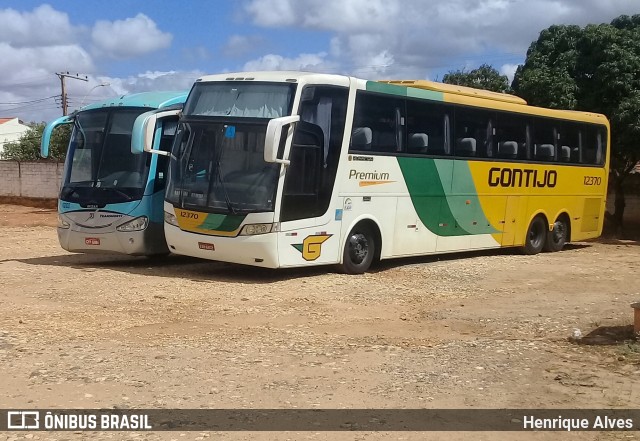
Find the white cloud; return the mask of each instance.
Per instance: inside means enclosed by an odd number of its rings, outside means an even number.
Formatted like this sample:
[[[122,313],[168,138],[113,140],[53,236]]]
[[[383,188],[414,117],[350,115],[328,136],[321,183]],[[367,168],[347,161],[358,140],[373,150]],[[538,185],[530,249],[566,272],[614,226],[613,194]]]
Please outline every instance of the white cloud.
[[[257,1],[250,1],[245,6],[247,12],[254,17],[254,21],[261,26],[286,26],[293,25],[296,17],[296,13],[294,10],[296,3],[288,0],[269,0],[265,2]]]
[[[110,83],[110,87],[119,95],[148,91],[159,90],[183,90],[188,91],[191,87],[196,79],[204,75],[206,72],[198,71],[181,72],[171,71],[164,72],[158,71],[147,71],[147,72],[122,78],[112,77],[101,77],[102,80]]]
[[[232,58],[238,58],[256,50],[258,47],[262,46],[264,42],[262,37],[254,35],[247,36],[243,35],[231,35],[228,39],[222,49],[223,54]]]
[[[166,33],[159,30],[155,22],[145,15],[140,13],[134,17],[123,20],[109,21],[99,21],[95,24],[91,33],[92,42],[97,52],[113,58],[120,59],[135,57],[151,52],[169,47],[172,41],[173,37],[170,33]]]
[[[272,70],[283,71],[289,70],[294,71],[315,71],[326,72],[336,68],[326,61],[327,53],[322,52],[317,54],[301,54],[295,58],[288,58],[274,54],[269,54],[252,61],[247,62],[244,66],[243,70],[250,71]]]
[[[160,31],[152,20],[141,14],[135,17],[113,22],[101,21],[96,23],[92,32],[81,26],[74,26],[66,13],[58,11],[48,5],[42,5],[30,11],[18,11],[11,9],[0,9],[0,63],[2,70],[0,77],[0,116],[16,116],[26,121],[40,121],[53,119],[61,114],[60,96],[61,88],[56,72],[70,72],[88,76],[88,82],[67,78],[65,83],[70,111],[90,102],[120,94],[146,90],[184,90],[189,88],[193,82],[202,72],[179,73],[173,72],[150,72],[125,78],[96,77],[96,67],[88,46],[92,41],[82,37],[92,35],[94,48],[104,55],[121,58],[128,56],[139,55],[168,46],[172,39],[172,35]],[[110,86],[97,86],[107,81]]]
[[[500,73],[507,76],[509,80],[510,84],[512,82],[517,68],[519,66],[516,64],[504,64],[500,69]]]
[[[94,71],[93,62],[89,54],[77,45],[66,45],[42,47],[16,48],[6,43],[0,43],[0,60],[2,60],[3,73],[0,77],[0,116],[17,116],[27,121],[38,121],[50,119],[54,115],[60,115],[60,109],[53,96],[59,96],[61,92],[59,79],[54,72],[66,71],[86,73]],[[84,88],[87,83],[66,79],[67,94],[73,94],[77,88]]]
[[[0,43],[0,60],[2,60],[3,71],[0,77],[0,85],[13,86],[23,82],[27,78],[47,74],[54,78],[54,73],[58,71],[91,72],[94,68],[92,60],[89,54],[79,46],[75,45],[22,48],[16,48],[4,43]]]
[[[269,27],[285,27],[320,30],[333,34],[329,50],[331,55],[325,62],[341,66],[342,70],[372,78],[382,75],[399,77],[408,74],[421,78],[433,72],[460,69],[470,63],[473,68],[485,62],[499,66],[508,63],[514,64],[524,58],[527,48],[538,36],[541,30],[553,24],[585,24],[608,22],[619,15],[637,13],[638,7],[637,0],[454,0],[426,3],[422,0],[288,0],[246,0],[244,9],[255,25]]]
[[[44,4],[29,12],[22,12],[11,9],[0,9],[0,41],[7,43],[15,47],[38,46],[51,46],[71,43],[76,30],[71,25],[67,14],[53,9],[51,6]]]
[[[360,32],[364,30],[370,30],[374,32],[389,25],[389,20],[401,15],[402,3],[398,1],[388,0],[301,0],[251,0],[245,4],[245,9],[258,25],[269,27],[296,26],[340,32]]]

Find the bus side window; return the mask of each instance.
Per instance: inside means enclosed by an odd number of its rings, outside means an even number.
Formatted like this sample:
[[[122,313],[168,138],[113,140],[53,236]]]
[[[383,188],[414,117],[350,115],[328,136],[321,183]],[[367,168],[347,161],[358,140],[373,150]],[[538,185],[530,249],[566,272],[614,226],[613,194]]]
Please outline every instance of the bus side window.
[[[284,186],[280,220],[287,221],[321,216],[327,211],[333,190],[344,134],[348,96],[348,89],[340,87],[326,86],[307,86],[303,92],[304,99],[300,106],[299,113],[302,119],[296,126],[294,134]],[[361,141],[362,145],[356,148],[361,149],[367,142],[371,144],[371,130],[366,127],[361,127],[357,134],[352,136],[352,149],[354,141]]]
[[[356,103],[354,115],[354,130],[352,137],[351,150],[366,150],[361,147],[368,144],[368,135],[368,131],[362,132],[356,132],[357,128],[369,128],[371,132],[371,152],[390,153],[397,153],[403,151],[404,135],[404,101],[393,96],[384,96],[358,90],[356,97]],[[356,142],[355,144],[353,135],[357,135]]]
[[[422,154],[436,156],[442,156],[451,154],[448,145],[448,115],[451,111],[451,107],[438,103],[413,100],[409,99],[406,104],[407,112],[407,123],[406,127],[408,134],[407,154]]]
[[[497,145],[495,157],[502,159],[515,160],[524,160],[528,159],[527,145],[528,143],[527,139],[528,137],[527,133],[528,121],[526,117],[499,112],[496,117],[494,141]]]
[[[478,157],[483,158],[492,156],[494,151],[493,142],[493,116],[492,112],[480,109],[466,108],[457,108],[455,111],[454,132],[455,146],[455,155],[462,157]]]
[[[581,125],[565,122],[561,124],[560,123],[558,132],[559,150],[558,160],[562,163],[567,163],[576,162],[576,152],[579,156],[579,147],[581,143]]]
[[[601,132],[597,127],[586,125],[582,129],[581,162],[590,165],[602,164],[604,156],[604,144]]]
[[[371,128],[367,127],[357,127],[352,130],[351,142],[350,145],[350,149],[355,150],[362,150],[366,151],[371,150],[372,137],[372,133]]]
[[[177,119],[168,119],[163,121],[162,132],[160,140],[159,150],[166,151],[170,151],[171,149],[174,137],[177,127]],[[156,155],[156,165],[154,185],[154,193],[164,189],[166,184],[167,168],[169,160],[169,156],[160,155]],[[151,158],[151,154],[145,153],[150,156]]]
[[[537,161],[552,162],[556,160],[556,152],[557,132],[553,121],[540,118],[534,119],[533,136],[533,159]]]

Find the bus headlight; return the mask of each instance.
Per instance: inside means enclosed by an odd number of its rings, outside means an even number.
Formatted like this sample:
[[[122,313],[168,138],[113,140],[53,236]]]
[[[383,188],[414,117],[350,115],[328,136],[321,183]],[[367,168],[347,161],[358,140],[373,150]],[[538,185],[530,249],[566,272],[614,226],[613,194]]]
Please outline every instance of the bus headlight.
[[[118,231],[125,232],[140,231],[146,229],[148,225],[148,218],[145,216],[140,216],[126,223],[121,225],[116,228]]]
[[[175,226],[179,226],[175,215],[166,211],[164,211],[164,221],[169,224]]]
[[[57,223],[57,227],[63,229],[69,229],[70,227],[70,226],[69,222],[65,221],[61,214],[58,215]]]
[[[278,230],[277,224],[269,223],[263,223],[259,224],[248,224],[243,227],[239,235],[255,235],[266,234]]]

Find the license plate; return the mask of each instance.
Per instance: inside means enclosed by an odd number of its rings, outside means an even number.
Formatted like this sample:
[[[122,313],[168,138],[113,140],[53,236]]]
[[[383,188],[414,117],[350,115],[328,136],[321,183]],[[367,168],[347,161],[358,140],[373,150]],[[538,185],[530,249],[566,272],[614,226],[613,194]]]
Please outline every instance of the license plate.
[[[92,238],[89,237],[85,238],[85,245],[95,246],[100,245],[100,239],[98,238]]]
[[[210,243],[208,243],[198,242],[199,249],[210,251],[214,251],[215,249],[215,248],[214,244]]]

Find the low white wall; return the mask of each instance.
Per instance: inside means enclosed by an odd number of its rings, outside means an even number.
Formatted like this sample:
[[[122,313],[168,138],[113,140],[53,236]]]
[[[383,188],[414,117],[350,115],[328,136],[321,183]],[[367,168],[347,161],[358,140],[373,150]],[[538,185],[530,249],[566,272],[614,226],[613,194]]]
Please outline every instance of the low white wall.
[[[27,162],[7,161],[0,161],[0,196],[11,197],[42,198],[46,198],[57,199],[61,183],[63,167],[63,163],[49,162]]]

